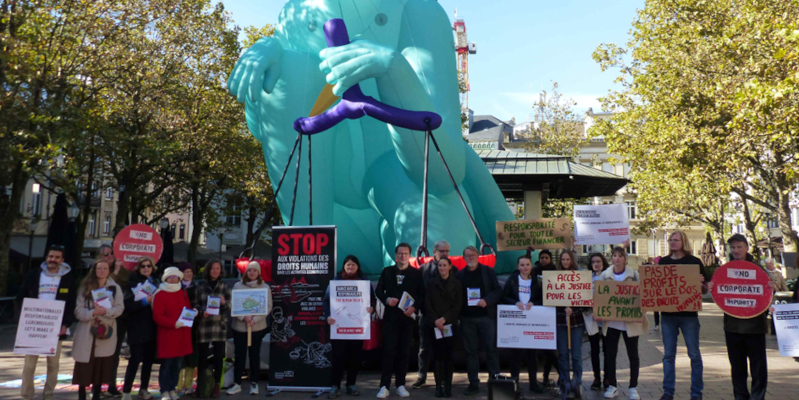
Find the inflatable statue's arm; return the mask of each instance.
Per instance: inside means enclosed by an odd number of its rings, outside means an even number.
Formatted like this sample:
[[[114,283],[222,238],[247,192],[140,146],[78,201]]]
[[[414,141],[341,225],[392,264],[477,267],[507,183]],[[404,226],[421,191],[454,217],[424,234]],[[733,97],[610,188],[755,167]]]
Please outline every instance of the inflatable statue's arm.
[[[259,91],[263,90],[267,93],[271,93],[281,75],[281,65],[283,53],[283,48],[277,40],[271,37],[265,37],[260,39],[243,53],[237,62],[228,80],[228,87],[231,94],[237,97],[238,101],[244,103],[247,95],[251,101],[255,102],[258,98]]]

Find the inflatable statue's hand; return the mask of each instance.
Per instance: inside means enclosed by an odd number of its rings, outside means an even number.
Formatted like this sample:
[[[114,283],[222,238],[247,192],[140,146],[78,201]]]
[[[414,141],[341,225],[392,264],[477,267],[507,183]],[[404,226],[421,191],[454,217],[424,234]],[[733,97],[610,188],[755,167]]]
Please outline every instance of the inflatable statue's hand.
[[[271,93],[281,75],[281,63],[284,49],[276,39],[269,37],[265,37],[260,39],[243,53],[237,62],[228,80],[228,87],[231,94],[237,97],[238,101],[244,103],[246,94],[249,94],[249,99],[254,102],[258,99],[259,91],[263,90],[267,93]]]
[[[326,74],[326,80],[329,84],[334,85],[333,93],[340,97],[348,88],[365,80],[382,76],[386,74],[393,63],[396,53],[395,49],[377,44],[366,40],[357,40],[343,46],[327,48],[320,51],[320,57],[322,61],[319,66],[320,70]]]

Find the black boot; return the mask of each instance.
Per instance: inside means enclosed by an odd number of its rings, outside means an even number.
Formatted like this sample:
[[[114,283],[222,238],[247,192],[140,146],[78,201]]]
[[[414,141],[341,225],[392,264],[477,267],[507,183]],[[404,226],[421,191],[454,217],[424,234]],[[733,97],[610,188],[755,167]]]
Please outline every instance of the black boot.
[[[435,363],[434,372],[436,388],[435,389],[435,397],[440,398],[444,397],[443,387],[444,375],[443,361],[436,361]]]
[[[444,366],[444,375],[443,390],[445,398],[450,398],[452,395],[452,383],[454,371],[454,363],[451,361],[445,361]]]
[[[86,387],[81,385],[80,384],[78,394],[79,396],[79,400],[86,400]]]

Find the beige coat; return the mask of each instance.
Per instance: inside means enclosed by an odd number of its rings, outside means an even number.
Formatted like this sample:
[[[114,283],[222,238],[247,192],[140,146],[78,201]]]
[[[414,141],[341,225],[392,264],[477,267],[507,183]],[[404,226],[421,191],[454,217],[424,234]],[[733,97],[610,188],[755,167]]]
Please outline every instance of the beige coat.
[[[88,363],[91,356],[93,336],[90,330],[91,325],[95,318],[92,314],[94,310],[94,302],[89,294],[88,299],[85,295],[85,288],[82,284],[78,290],[75,312],[75,317],[79,322],[75,332],[73,344],[72,356],[76,362]],[[112,303],[113,307],[107,310],[105,315],[97,317],[104,323],[111,326],[114,333],[111,338],[100,340],[94,340],[94,355],[96,358],[113,356],[116,347],[117,339],[117,329],[116,318],[120,316],[124,310],[124,295],[120,286],[110,278],[108,278],[105,287],[108,288],[114,287],[115,293]]]
[[[252,288],[239,281],[234,285],[233,290],[260,289],[268,289],[267,308],[267,314],[271,313],[272,307],[273,306],[271,289],[269,285],[265,283],[263,283],[259,286]],[[261,315],[259,316],[253,316],[254,325],[251,330],[255,332],[263,330],[267,328],[266,319],[267,315]],[[238,332],[247,332],[247,325],[244,321],[244,317],[232,317],[232,329]]]
[[[647,331],[649,327],[648,319],[646,317],[646,313],[643,313],[644,319],[641,323],[629,322],[625,323],[627,335],[630,337],[636,337]],[[639,281],[639,275],[637,271],[626,265],[625,269],[626,275],[624,281]],[[610,267],[601,273],[598,280],[614,281],[613,267]],[[602,324],[602,332],[605,337],[607,334],[608,324]]]

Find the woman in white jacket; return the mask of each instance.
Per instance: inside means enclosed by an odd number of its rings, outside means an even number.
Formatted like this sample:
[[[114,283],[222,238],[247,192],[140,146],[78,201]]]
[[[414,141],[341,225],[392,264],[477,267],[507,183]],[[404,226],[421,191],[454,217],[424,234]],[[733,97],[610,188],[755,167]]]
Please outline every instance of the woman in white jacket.
[[[245,361],[248,355],[250,363],[249,378],[251,383],[250,394],[259,394],[259,389],[257,381],[260,373],[260,352],[262,341],[267,332],[266,315],[256,315],[258,316],[233,317],[232,324],[235,351],[234,374],[234,385],[227,390],[227,394],[232,395],[241,392],[242,375],[245,365]],[[258,262],[252,261],[248,265],[241,281],[234,285],[233,290],[260,289],[267,289],[268,296],[267,301],[267,314],[271,313],[272,305],[271,287],[264,282],[261,276],[261,268]],[[247,326],[251,327],[251,347],[247,346]]]
[[[92,385],[93,399],[101,399],[100,392],[103,383],[109,381],[117,339],[117,325],[116,320],[124,311],[124,295],[120,286],[109,277],[111,268],[107,261],[97,260],[82,283],[77,293],[76,307],[74,311],[76,318],[79,322],[76,328],[73,344],[72,355],[75,361],[72,383],[79,385],[79,399],[86,400],[86,387]],[[93,299],[92,291],[105,288],[107,296],[102,302],[105,307]]]
[[[608,390],[604,393],[604,398],[614,398],[618,396],[616,373],[616,360],[619,340],[623,336],[629,359],[630,373],[629,398],[632,400],[641,399],[636,390],[640,366],[638,351],[638,338],[642,332],[646,332],[648,328],[647,318],[643,318],[642,322],[605,321],[602,325],[602,331],[605,336],[605,377],[609,382]],[[605,270],[597,280],[634,281],[639,281],[639,275],[637,271],[627,266],[627,258],[625,249],[621,247],[615,247],[612,252],[611,261],[613,267]]]

